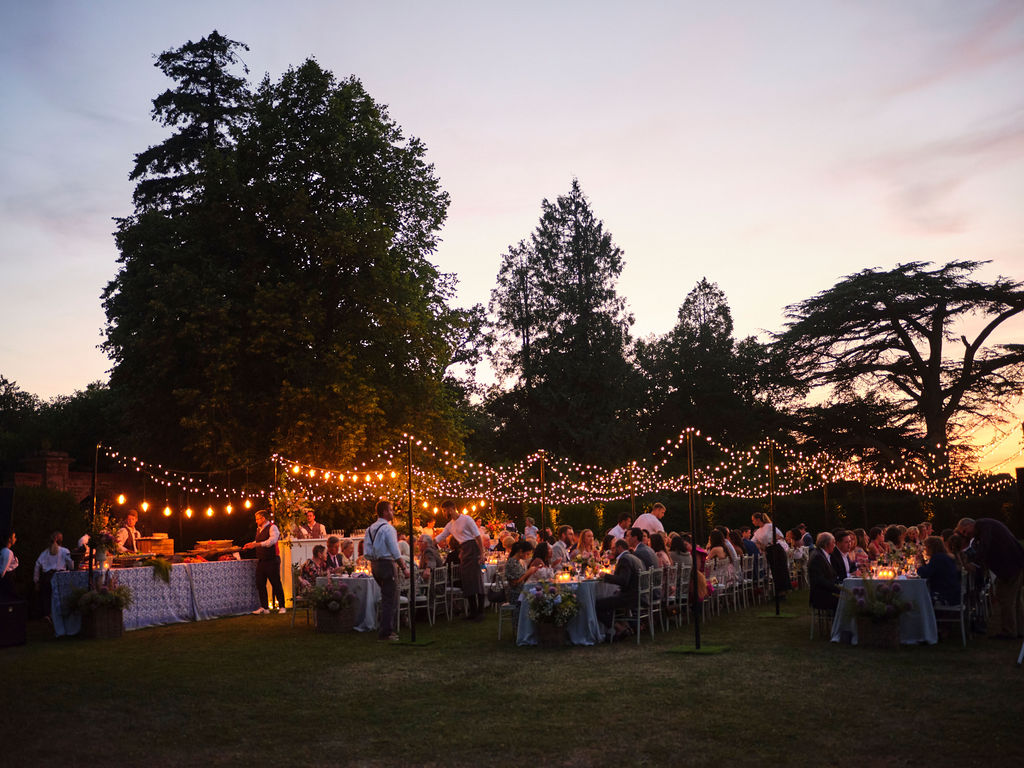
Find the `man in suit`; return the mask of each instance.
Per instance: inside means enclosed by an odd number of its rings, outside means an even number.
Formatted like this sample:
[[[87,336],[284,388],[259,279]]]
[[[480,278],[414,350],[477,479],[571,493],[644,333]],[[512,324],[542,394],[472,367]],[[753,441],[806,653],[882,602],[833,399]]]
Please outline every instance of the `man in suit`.
[[[617,594],[597,599],[595,605],[597,617],[604,627],[612,624],[614,611],[619,608],[628,608],[637,605],[639,585],[639,572],[644,568],[639,559],[630,552],[628,543],[622,539],[615,541],[614,549],[616,556],[615,572],[601,576],[603,581],[617,585],[621,588]],[[616,640],[629,634],[629,626],[620,622],[614,626]]]
[[[846,577],[857,577],[857,567],[856,562],[851,553],[855,544],[855,537],[852,532],[845,530],[838,530],[834,537],[835,548],[830,552],[830,562],[835,575],[836,583],[841,584]]]
[[[644,537],[644,530],[635,526],[627,532],[626,540],[629,548],[635,556],[642,564],[645,571],[657,567],[657,557],[653,549],[643,541]]]
[[[810,604],[812,608],[823,610],[835,610],[838,604],[840,589],[837,584],[836,574],[830,560],[831,554],[836,550],[835,538],[829,532],[823,532],[818,535],[815,548],[811,552],[808,563],[808,576],[810,588]]]

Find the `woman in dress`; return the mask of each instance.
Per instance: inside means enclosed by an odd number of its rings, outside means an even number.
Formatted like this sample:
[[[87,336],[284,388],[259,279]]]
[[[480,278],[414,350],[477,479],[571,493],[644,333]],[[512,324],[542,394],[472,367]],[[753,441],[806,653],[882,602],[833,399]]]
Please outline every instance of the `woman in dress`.
[[[718,583],[728,587],[737,582],[737,575],[735,567],[724,546],[724,537],[721,531],[713,530],[709,537],[706,562],[705,563],[705,575],[708,579],[717,578]]]
[[[328,572],[326,547],[323,545],[315,545],[312,551],[312,557],[305,562],[300,569],[299,580],[301,591],[307,591],[315,586],[316,580],[319,576],[325,576]]]
[[[857,528],[853,530],[855,538],[855,546],[851,553],[855,559],[855,563],[858,569],[868,564],[871,559],[868,550],[869,543],[867,534],[864,528]]]
[[[651,547],[655,553],[659,566],[664,567],[670,566],[672,562],[667,549],[664,534],[656,532],[650,535]]]
[[[961,575],[955,559],[947,552],[941,537],[931,536],[924,541],[924,549],[928,558],[928,562],[920,565],[917,570],[919,576],[926,579],[934,602],[946,605],[959,605],[961,601]]]
[[[580,533],[578,539],[578,544],[575,550],[572,554],[575,556],[582,556],[595,558],[599,556],[596,546],[594,532],[590,529],[583,529]]]
[[[531,541],[524,539],[514,543],[510,549],[508,558],[505,565],[505,576],[507,587],[508,602],[514,602],[517,595],[521,592],[522,588],[535,574],[541,566],[531,563],[528,567],[526,564],[534,553],[534,546]]]
[[[536,580],[549,579],[553,577],[553,571],[551,565],[551,548],[547,542],[543,541],[535,546],[533,553],[533,558],[530,564],[531,576],[528,580]]]
[[[873,526],[868,533],[868,543],[867,550],[870,561],[876,561],[880,557],[888,553],[888,547],[884,540],[884,532],[882,528],[878,526]]]

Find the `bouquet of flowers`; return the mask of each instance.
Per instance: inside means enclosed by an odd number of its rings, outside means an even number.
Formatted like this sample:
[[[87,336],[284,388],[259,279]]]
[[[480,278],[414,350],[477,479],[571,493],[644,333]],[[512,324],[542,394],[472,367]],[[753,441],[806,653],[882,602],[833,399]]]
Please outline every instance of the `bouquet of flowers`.
[[[327,586],[315,586],[309,594],[310,602],[317,608],[326,610],[333,613],[339,612],[353,601],[353,597],[346,586],[342,584],[328,584]]]
[[[888,621],[912,609],[913,603],[903,598],[901,587],[897,582],[876,583],[871,580],[864,580],[864,587],[855,587],[851,590],[844,590],[853,598],[849,603],[854,616],[868,618],[874,622]]]
[[[98,578],[93,588],[88,590],[76,589],[72,591],[71,603],[81,614],[88,614],[105,607],[117,609],[124,609],[130,606],[132,601],[132,595],[129,587],[119,585],[116,577],[109,572]]]
[[[579,603],[576,593],[567,586],[542,581],[528,585],[524,592],[528,603],[530,619],[536,622],[549,623],[564,627],[579,612]]]
[[[599,557],[588,554],[577,554],[572,557],[571,562],[572,567],[580,576],[595,578],[602,568],[603,564]]]

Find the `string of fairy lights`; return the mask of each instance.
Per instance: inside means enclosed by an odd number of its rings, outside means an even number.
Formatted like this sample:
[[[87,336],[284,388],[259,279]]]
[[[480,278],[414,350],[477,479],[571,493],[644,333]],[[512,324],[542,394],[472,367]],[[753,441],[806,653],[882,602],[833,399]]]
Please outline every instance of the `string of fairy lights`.
[[[430,511],[433,499],[468,499],[467,512],[499,503],[546,503],[552,506],[603,503],[666,492],[690,492],[732,498],[766,498],[771,491],[778,496],[793,496],[843,482],[856,482],[865,487],[905,492],[931,498],[963,498],[1009,491],[1014,482],[1007,476],[981,472],[954,474],[937,459],[931,466],[941,471],[929,477],[917,466],[882,469],[856,457],[844,458],[822,451],[811,453],[765,439],[745,449],[727,446],[694,428],[687,428],[646,457],[613,469],[577,462],[540,450],[501,468],[467,460],[424,439],[407,433],[367,461],[343,468],[313,464],[275,453],[265,462],[275,467],[282,487],[293,488],[311,503],[344,503],[374,501],[382,497],[401,498],[409,481],[410,452],[412,480],[418,507]],[[135,471],[164,492],[163,515],[174,514],[169,495],[171,488],[185,496],[184,516],[192,518],[191,496],[203,499],[207,518],[222,510],[229,516],[238,506],[245,509],[274,500],[278,485],[261,487],[246,482],[241,485],[230,481],[241,476],[242,470],[208,472],[172,470],[101,445],[101,450],[126,471]],[[683,457],[691,444],[705,459],[688,474]],[[1022,449],[999,465],[1003,466],[1024,453]],[[140,505],[144,512],[152,503],[146,497]],[[222,485],[213,480],[221,475],[226,479]],[[769,476],[774,474],[774,485],[769,487]],[[775,462],[771,473],[769,456]]]

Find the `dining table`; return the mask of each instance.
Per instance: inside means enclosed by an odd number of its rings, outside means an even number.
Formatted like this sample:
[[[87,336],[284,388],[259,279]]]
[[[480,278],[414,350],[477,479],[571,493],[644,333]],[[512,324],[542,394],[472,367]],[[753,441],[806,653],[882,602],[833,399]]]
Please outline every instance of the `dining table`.
[[[355,573],[351,575],[334,575],[317,577],[316,586],[339,585],[344,585],[353,597],[355,610],[353,627],[356,631],[363,632],[375,631],[378,627],[377,618],[377,609],[381,599],[381,590],[375,579],[371,575],[363,573]]]
[[[874,584],[899,585],[904,599],[911,603],[911,609],[901,614],[899,618],[899,638],[901,644],[936,644],[938,640],[938,630],[930,592],[926,579],[914,577],[901,576],[894,579],[873,579]],[[843,582],[843,588],[833,620],[831,638],[832,642],[842,642],[847,636],[852,645],[858,645],[858,634],[856,616],[852,608],[853,597],[851,593],[854,588],[863,587],[866,580],[861,578],[846,578]]]
[[[592,646],[604,641],[611,629],[599,623],[596,611],[596,599],[613,595],[619,591],[619,586],[596,579],[575,579],[568,581],[555,581],[558,586],[570,587],[577,594],[579,610],[566,626],[569,641],[574,645]],[[532,646],[538,644],[536,623],[529,617],[529,602],[521,592],[519,599],[520,603],[517,636],[517,646]]]

